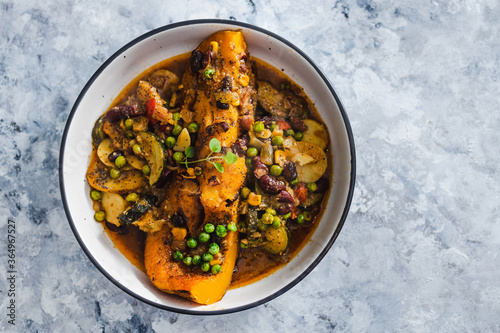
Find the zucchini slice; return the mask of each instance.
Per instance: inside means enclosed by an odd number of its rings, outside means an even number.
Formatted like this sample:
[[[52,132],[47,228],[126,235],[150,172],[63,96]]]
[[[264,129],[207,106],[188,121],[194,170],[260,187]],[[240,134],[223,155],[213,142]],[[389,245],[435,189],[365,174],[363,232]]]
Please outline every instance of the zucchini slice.
[[[142,150],[145,158],[150,168],[151,172],[149,178],[149,182],[151,186],[156,183],[162,174],[164,167],[166,157],[164,148],[158,137],[154,134],[150,132],[139,132],[137,139],[141,145]]]
[[[141,218],[157,201],[158,199],[156,196],[147,194],[143,197],[131,207],[126,210],[118,216],[118,218],[121,224],[130,224]]]
[[[95,148],[97,148],[100,144],[107,136],[103,129],[103,126],[106,119],[105,115],[101,115],[95,123],[92,132],[92,143]]]

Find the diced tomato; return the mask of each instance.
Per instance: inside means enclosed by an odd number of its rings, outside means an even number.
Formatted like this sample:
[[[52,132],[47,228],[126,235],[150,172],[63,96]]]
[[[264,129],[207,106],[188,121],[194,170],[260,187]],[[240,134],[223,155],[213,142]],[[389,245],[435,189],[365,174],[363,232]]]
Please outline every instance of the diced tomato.
[[[294,194],[301,204],[302,203],[306,202],[307,198],[308,191],[305,184],[303,183],[299,183],[294,189]]]
[[[300,209],[297,207],[295,207],[291,213],[291,218],[294,219],[301,213]]]
[[[287,130],[291,128],[290,124],[288,122],[281,120],[279,120],[278,119],[277,124],[281,130]]]

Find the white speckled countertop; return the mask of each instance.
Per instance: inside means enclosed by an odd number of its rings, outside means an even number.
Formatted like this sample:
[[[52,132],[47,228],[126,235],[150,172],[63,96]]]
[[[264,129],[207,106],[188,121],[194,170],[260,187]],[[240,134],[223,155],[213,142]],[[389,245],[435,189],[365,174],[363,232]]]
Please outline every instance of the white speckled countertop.
[[[119,1],[8,0],[0,2],[0,142],[1,245],[0,254],[4,269],[0,270],[0,331],[39,332],[196,332],[200,331],[279,332],[312,331],[333,332],[500,332],[500,71],[500,6],[497,0],[441,0],[427,1],[349,0],[301,2],[245,0],[193,1]],[[290,291],[264,305],[235,314],[216,316],[190,316],[167,312],[137,301],[112,284],[96,269],[78,245],[65,216],[58,185],[58,156],[62,132],[71,108],[81,89],[102,63],[125,43],[150,30],[174,22],[199,18],[237,19],[278,33],[305,51],[320,67],[335,86],[353,126],[357,155],[357,185],[350,213],[342,231],[332,249],[314,271]],[[8,323],[9,287],[7,236],[9,218],[16,225],[15,327]]]

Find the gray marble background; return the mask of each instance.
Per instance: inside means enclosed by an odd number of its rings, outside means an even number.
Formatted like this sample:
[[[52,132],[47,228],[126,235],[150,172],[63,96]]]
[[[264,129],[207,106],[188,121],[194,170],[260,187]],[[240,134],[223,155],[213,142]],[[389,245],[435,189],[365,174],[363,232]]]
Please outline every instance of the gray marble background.
[[[390,1],[386,0],[288,1],[232,0],[206,1],[118,1],[9,0],[0,2],[0,188],[1,244],[6,244],[8,217],[16,222],[16,248],[18,276],[16,283],[17,326],[7,324],[7,246],[1,245],[0,296],[0,331],[41,332],[144,332],[189,331],[288,332],[305,331],[338,332],[500,332],[500,98],[500,6],[497,0]],[[100,274],[80,248],[71,231],[61,204],[58,180],[58,154],[63,129],[72,106],[83,86],[100,65],[125,43],[150,30],[174,22],[198,18],[223,18],[248,22],[280,34],[305,51],[322,68],[336,88],[350,117],[357,147],[357,186],[346,225],[328,255],[309,276],[287,293],[261,306],[235,314],[209,317],[182,315],[157,309],[128,296]]]

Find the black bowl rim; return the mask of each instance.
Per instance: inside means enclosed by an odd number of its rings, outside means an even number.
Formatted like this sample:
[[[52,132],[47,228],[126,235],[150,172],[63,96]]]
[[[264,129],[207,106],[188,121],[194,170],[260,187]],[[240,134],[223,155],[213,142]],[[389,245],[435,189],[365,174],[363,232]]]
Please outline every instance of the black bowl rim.
[[[145,303],[161,309],[183,314],[198,315],[215,315],[233,313],[249,309],[268,302],[289,290],[306,277],[319,263],[325,256],[337,238],[343,226],[348,214],[354,192],[356,171],[356,163],[354,139],[349,120],[340,100],[328,79],[310,57],[293,44],[284,38],[270,31],[248,23],[233,20],[217,19],[198,19],[177,22],[154,29],[134,39],[121,48],[105,61],[93,75],[84,87],[77,98],[71,110],[65,126],[61,143],[59,158],[59,178],[60,188],[64,209],[71,228],[79,244],[89,259],[105,277],[126,293]],[[348,195],[345,206],[338,225],[334,233],[325,247],[319,255],[302,274],[278,291],[259,300],[245,305],[229,309],[201,311],[181,309],[156,303],[145,298],[128,289],[112,277],[97,261],[88,249],[77,231],[68,206],[64,184],[63,171],[64,151],[69,128],[76,110],[89,88],[108,65],[128,49],[139,42],[152,36],[171,29],[189,25],[199,25],[202,24],[210,24],[233,25],[237,28],[245,28],[266,34],[284,43],[302,56],[315,70],[321,77],[334,97],[341,113],[348,137],[351,157],[351,169]]]

